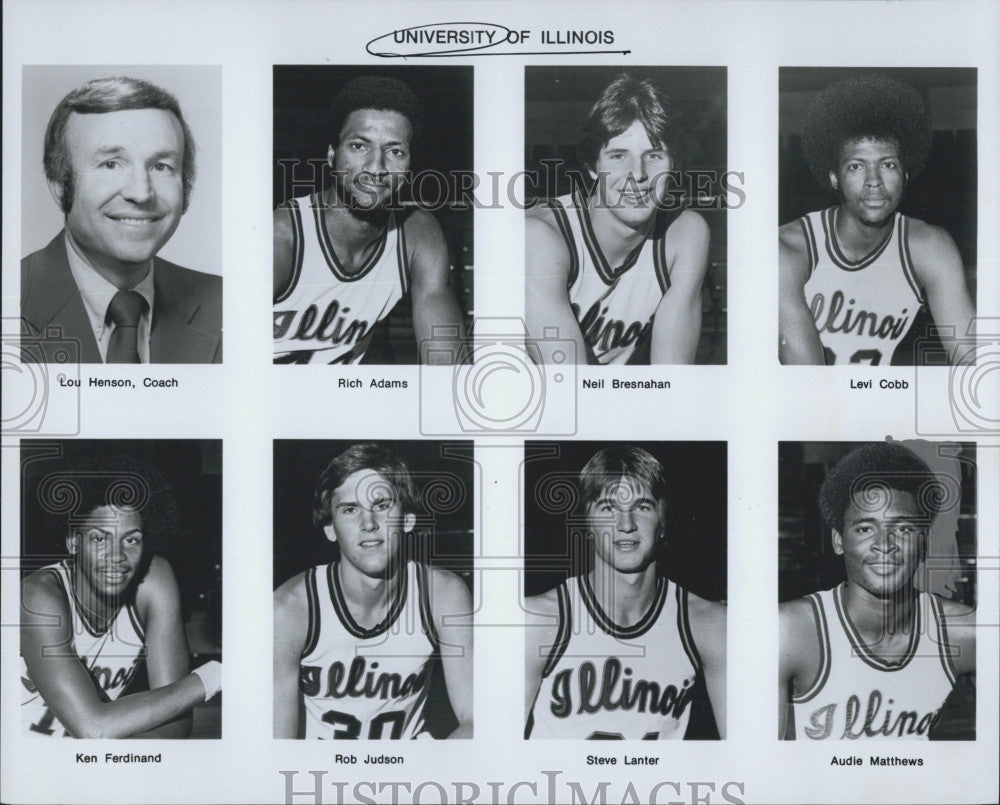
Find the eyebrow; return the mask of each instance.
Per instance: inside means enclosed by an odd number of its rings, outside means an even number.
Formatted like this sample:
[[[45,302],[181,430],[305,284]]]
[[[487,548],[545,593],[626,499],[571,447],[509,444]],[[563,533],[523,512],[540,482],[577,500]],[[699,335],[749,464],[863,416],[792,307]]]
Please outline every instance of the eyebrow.
[[[656,506],[656,501],[648,497],[640,497],[629,501],[632,505],[645,504]],[[607,497],[603,497],[595,501],[597,505],[615,505],[622,502],[614,498]]]

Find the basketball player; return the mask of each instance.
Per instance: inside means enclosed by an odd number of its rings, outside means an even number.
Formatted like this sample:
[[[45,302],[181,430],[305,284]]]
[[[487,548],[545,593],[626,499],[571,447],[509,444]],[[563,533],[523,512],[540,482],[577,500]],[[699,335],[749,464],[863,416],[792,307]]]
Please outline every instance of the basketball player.
[[[376,444],[358,444],[336,457],[321,475],[313,499],[313,521],[339,549],[339,557],[327,565],[312,568],[282,584],[275,593],[274,652],[274,736],[287,738],[366,739],[407,739],[430,736],[424,724],[433,658],[440,657],[450,704],[460,724],[449,737],[472,737],[472,674],[471,597],[464,583],[452,573],[401,558],[402,542],[415,524],[418,496],[406,463]]]
[[[449,263],[447,247],[438,222],[426,211],[410,205],[401,213],[398,196],[410,167],[412,146],[420,139],[422,104],[409,86],[398,80],[367,76],[348,83],[335,98],[330,112],[328,164],[334,172],[331,186],[319,193],[293,199],[274,211],[274,319],[275,363],[358,363],[364,356],[374,328],[407,292],[411,294],[413,323],[421,362],[450,363],[459,349],[463,333],[461,314],[448,285]]]
[[[526,310],[528,331],[539,347],[536,359],[548,364],[561,360],[566,340],[574,342],[577,363],[628,363],[640,339],[650,338],[650,361],[654,364],[693,363],[701,325],[702,286],[708,261],[709,229],[703,218],[693,211],[676,208],[676,201],[667,197],[667,172],[678,169],[676,150],[678,136],[668,97],[650,81],[624,73],[604,90],[588,114],[580,147],[595,188],[589,195],[580,190],[529,209],[526,220]]]
[[[927,739],[935,729],[941,708],[959,676],[975,672],[974,614],[961,604],[915,589],[915,573],[925,553],[928,532],[938,510],[940,483],[923,461],[908,449],[895,443],[871,443],[849,453],[828,474],[820,490],[819,507],[835,553],[844,558],[846,581],[834,588],[780,605],[779,736],[789,739]]]
[[[975,313],[965,281],[961,257],[950,235],[940,228],[897,212],[908,180],[922,169],[931,143],[931,120],[921,97],[912,87],[884,76],[873,75],[849,79],[829,86],[816,97],[807,115],[803,135],[804,154],[817,181],[839,194],[839,203],[780,227],[780,362],[787,364],[890,364],[895,349],[911,327],[921,306],[927,304],[952,363],[972,362],[974,354],[956,342],[967,335]]]
[[[588,536],[593,548],[593,569],[586,575],[571,577],[555,589],[527,600],[526,661],[526,738],[631,739],[684,739],[696,680],[704,676],[720,736],[725,736],[725,672],[726,618],[724,606],[698,598],[657,573],[654,555],[665,531],[666,487],[661,464],[643,448],[617,445],[597,452],[580,471],[579,485],[588,521]]]
[[[191,727],[191,707],[212,697],[221,688],[221,664],[214,660],[188,673],[189,653],[183,626],[177,582],[167,561],[151,551],[157,540],[172,537],[170,524],[176,508],[170,490],[158,473],[122,460],[111,466],[95,462],[66,474],[62,491],[71,488],[80,502],[63,535],[70,557],[33,573],[23,581],[21,617],[22,690],[21,719],[26,735],[86,738],[187,738]],[[145,660],[150,690],[122,695]],[[114,505],[124,491],[131,504]]]

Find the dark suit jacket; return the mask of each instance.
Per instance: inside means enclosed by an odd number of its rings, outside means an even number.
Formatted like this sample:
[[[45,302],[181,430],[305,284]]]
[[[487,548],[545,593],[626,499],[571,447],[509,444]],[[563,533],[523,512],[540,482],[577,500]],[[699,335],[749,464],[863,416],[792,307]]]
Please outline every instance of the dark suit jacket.
[[[87,313],[69,266],[64,236],[61,231],[46,247],[24,258],[21,264],[22,361],[35,362],[60,362],[101,363],[101,357]],[[150,363],[221,363],[222,282],[220,277],[180,267],[157,257],[154,261],[154,307],[150,333]]]

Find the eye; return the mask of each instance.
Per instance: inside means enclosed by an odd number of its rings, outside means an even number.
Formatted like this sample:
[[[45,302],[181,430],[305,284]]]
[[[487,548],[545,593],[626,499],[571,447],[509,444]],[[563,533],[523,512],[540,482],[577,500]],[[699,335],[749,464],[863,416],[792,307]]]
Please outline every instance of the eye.
[[[404,158],[408,155],[405,149],[399,148],[391,148],[388,153],[392,156],[400,159]]]
[[[357,507],[353,505],[345,505],[338,508],[339,514],[351,516],[357,512]]]
[[[103,544],[107,540],[107,536],[104,532],[96,530],[91,530],[87,535],[88,540],[94,543],[99,544]]]
[[[142,544],[142,536],[140,535],[133,534],[127,536],[123,539],[123,543],[128,546],[134,546]]]
[[[666,153],[659,151],[654,151],[646,154],[644,158],[648,161],[663,161],[666,157]]]
[[[365,150],[366,146],[360,142],[352,142],[347,145],[348,149],[355,152]]]
[[[119,161],[115,159],[110,159],[103,162],[98,166],[105,169],[112,170],[118,168],[120,165]]]
[[[378,512],[385,511],[391,508],[393,504],[392,500],[388,499],[384,499],[382,500],[376,501],[372,508],[374,511]]]
[[[156,162],[152,167],[153,170],[157,172],[174,172],[175,168],[172,164],[164,162]]]
[[[897,168],[897,163],[893,161],[888,161],[883,163],[883,166],[885,169],[894,170]]]

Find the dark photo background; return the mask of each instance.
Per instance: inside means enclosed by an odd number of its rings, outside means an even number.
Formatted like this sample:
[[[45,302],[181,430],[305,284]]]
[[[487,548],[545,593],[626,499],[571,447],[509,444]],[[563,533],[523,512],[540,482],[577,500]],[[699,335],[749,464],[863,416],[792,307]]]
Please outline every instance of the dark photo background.
[[[713,171],[718,179],[708,184],[708,193],[718,201],[723,196],[719,180],[727,170],[727,102],[726,69],[721,67],[526,67],[525,72],[525,170],[538,175],[540,181],[525,180],[526,203],[567,194],[572,190],[571,176],[566,171],[584,170],[584,155],[578,152],[583,122],[600,93],[625,70],[638,79],[651,78],[670,98],[682,132],[680,154],[672,155],[683,170]],[[719,209],[699,212],[709,225],[711,233],[708,269],[703,290],[702,328],[696,360],[700,364],[726,364],[727,293],[726,274],[726,211]],[[542,162],[555,159],[560,165],[552,182],[547,180],[553,171]]]
[[[922,95],[930,113],[933,132],[931,149],[923,170],[916,176],[910,176],[898,211],[945,229],[955,241],[963,262],[968,288],[975,303],[977,286],[977,70],[973,68],[781,68],[779,82],[779,226],[807,214],[836,204],[839,198],[833,191],[819,186],[810,172],[801,150],[803,118],[813,98],[828,85],[852,77],[874,73],[882,74],[910,85]],[[931,317],[924,311],[895,353],[893,364],[911,365],[918,361],[914,341],[927,332]]]
[[[47,514],[38,498],[39,485],[46,477],[62,475],[89,458],[124,456],[156,469],[170,486],[177,505],[179,526],[175,539],[157,546],[156,553],[168,560],[178,581],[184,625],[191,655],[191,668],[222,656],[222,443],[218,440],[165,439],[117,440],[67,439],[21,440],[21,508],[22,526],[21,563],[23,576],[66,557],[65,532],[59,519]],[[221,730],[221,697],[215,697],[210,703],[195,706],[192,738],[219,738]],[[149,689],[144,665],[125,693]]]
[[[473,207],[462,208],[453,172],[473,170],[473,68],[464,66],[386,66],[277,65],[273,69],[273,206],[328,186],[329,172],[325,165],[328,148],[335,137],[325,130],[329,109],[338,92],[351,80],[368,75],[394,78],[408,83],[423,102],[425,125],[421,140],[411,151],[411,173],[432,171],[446,177],[446,182],[429,179],[417,185],[424,197],[404,193],[403,199],[434,207],[432,213],[442,227],[448,246],[452,270],[450,279],[459,307],[469,324],[474,306],[474,292]],[[372,364],[417,363],[408,295],[376,330],[364,362]]]
[[[473,576],[474,513],[475,509],[472,441],[377,441],[407,461],[422,505],[414,529],[404,541],[403,553],[406,557],[453,572],[463,580],[475,596]],[[311,567],[326,564],[338,557],[338,549],[312,521],[312,495],[321,474],[331,460],[349,447],[365,440],[274,440],[273,583],[276,588],[293,576]],[[430,732],[438,737],[449,734],[455,723],[448,701],[439,660],[432,673],[433,684],[426,713]]]

